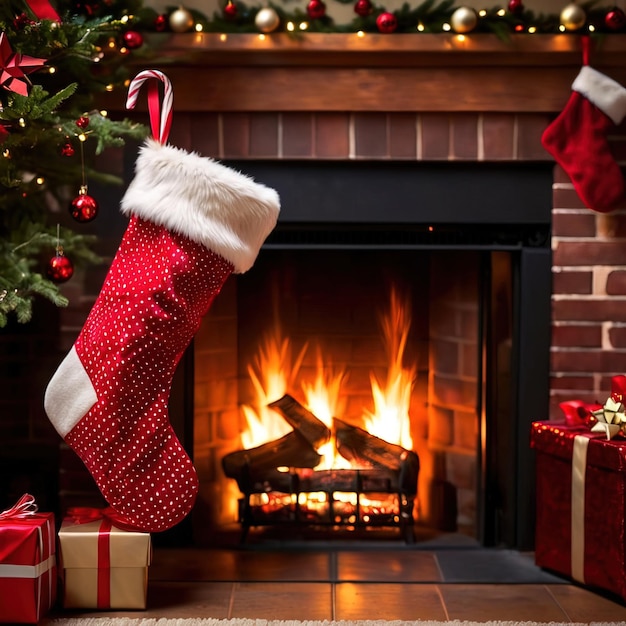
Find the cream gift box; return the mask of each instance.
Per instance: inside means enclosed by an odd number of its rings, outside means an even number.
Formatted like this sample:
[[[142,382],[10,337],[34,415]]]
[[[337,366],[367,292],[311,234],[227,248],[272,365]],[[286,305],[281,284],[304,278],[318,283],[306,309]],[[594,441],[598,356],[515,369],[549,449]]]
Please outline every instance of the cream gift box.
[[[93,519],[95,509],[86,509],[83,513],[71,515],[65,518],[59,531],[59,553],[62,582],[62,604],[66,608],[125,609],[146,609],[148,570],[151,560],[151,539],[149,533],[124,530],[115,526],[107,516]]]

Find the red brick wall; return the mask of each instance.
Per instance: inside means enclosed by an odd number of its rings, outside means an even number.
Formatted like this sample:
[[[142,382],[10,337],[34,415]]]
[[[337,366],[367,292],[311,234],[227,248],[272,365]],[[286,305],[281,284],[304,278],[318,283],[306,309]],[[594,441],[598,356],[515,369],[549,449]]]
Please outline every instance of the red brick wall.
[[[605,215],[591,211],[582,204],[565,172],[556,165],[553,192],[553,298],[551,368],[551,417],[560,417],[559,402],[574,398],[583,400],[604,402],[610,390],[610,380],[613,375],[626,372],[626,217],[622,208]],[[626,127],[622,126],[609,139],[618,159],[623,156],[626,143]]]
[[[404,113],[352,113],[346,112],[288,113],[201,113],[179,114],[175,117],[170,141],[177,146],[190,146],[202,154],[221,159],[315,159],[382,159],[432,161],[462,160],[473,161],[502,161],[547,160],[548,156],[540,144],[540,136],[550,117],[544,114]]]

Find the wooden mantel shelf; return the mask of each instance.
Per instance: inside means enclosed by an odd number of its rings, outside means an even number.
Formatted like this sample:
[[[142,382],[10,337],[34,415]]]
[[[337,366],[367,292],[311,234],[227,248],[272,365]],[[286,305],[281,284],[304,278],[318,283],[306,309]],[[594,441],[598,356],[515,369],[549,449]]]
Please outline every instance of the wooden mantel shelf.
[[[425,111],[558,112],[567,100],[571,84],[582,64],[581,38],[571,35],[512,35],[508,42],[488,34],[473,34],[463,37],[453,34],[398,34],[394,35],[305,33],[297,36],[280,33],[265,35],[245,34],[194,33],[190,34],[154,34],[147,38],[152,55],[133,63],[133,69],[159,68],[169,76],[174,86],[176,111]],[[592,46],[591,65],[626,85],[626,36],[612,35],[597,40]],[[120,98],[112,95],[106,105],[113,109],[124,108]]]
[[[581,62],[581,38],[571,35],[512,35],[507,42],[491,34],[474,34],[463,36],[452,34],[408,34],[386,35],[377,34],[305,33],[291,35],[282,33],[264,35],[245,34],[197,33],[186,34],[151,35],[148,40],[158,59],[166,63],[237,65],[244,63],[259,65],[271,64],[302,65],[392,66],[467,65],[544,65],[579,66]],[[602,65],[626,67],[626,36],[610,35],[593,44],[592,61]]]

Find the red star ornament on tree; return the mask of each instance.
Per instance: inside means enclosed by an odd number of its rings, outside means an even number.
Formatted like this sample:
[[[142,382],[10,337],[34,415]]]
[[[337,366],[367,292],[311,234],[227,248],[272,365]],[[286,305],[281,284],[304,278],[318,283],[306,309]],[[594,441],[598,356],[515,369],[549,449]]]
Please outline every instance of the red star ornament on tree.
[[[30,82],[26,76],[26,74],[34,71],[45,64],[46,60],[16,53],[12,49],[4,32],[0,33],[0,86],[8,90],[23,96],[27,96]]]

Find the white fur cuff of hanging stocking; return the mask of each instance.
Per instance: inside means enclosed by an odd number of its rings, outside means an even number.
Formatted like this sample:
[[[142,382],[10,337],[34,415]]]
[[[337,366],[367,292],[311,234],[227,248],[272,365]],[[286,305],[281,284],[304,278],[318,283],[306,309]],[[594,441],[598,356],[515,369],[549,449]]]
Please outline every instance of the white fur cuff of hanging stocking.
[[[122,212],[132,214],[183,235],[221,256],[233,265],[235,273],[243,273],[252,266],[264,241],[276,224],[280,208],[279,197],[275,190],[256,182],[251,178],[214,160],[168,145],[163,145],[153,139],[148,139],[142,147],[136,165],[136,174],[121,202]]]

